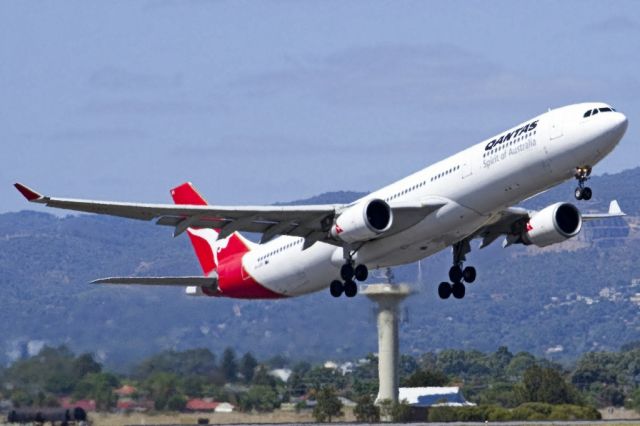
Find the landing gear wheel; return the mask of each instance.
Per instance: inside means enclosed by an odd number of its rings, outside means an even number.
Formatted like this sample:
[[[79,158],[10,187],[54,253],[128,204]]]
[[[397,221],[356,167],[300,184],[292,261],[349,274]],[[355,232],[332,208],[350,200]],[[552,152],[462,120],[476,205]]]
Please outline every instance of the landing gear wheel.
[[[335,280],[331,282],[330,287],[330,293],[333,297],[337,297],[336,298],[341,296],[344,290],[344,286],[343,286],[342,282],[338,281],[339,280]]]
[[[451,285],[447,282],[441,282],[438,287],[438,294],[441,299],[447,299],[451,296],[452,290]]]
[[[341,266],[340,272],[341,278],[345,281],[350,281],[354,276],[354,270],[353,266],[349,263],[347,263]]]
[[[453,295],[456,299],[460,299],[464,298],[466,291],[465,285],[459,282],[455,283],[451,286],[451,290]]]
[[[574,175],[578,182],[578,186],[575,190],[574,196],[578,200],[590,200],[592,195],[592,191],[589,187],[585,187],[585,183],[589,180],[592,169],[590,166],[580,166],[582,167],[577,167]]]
[[[355,282],[351,281],[347,281],[344,285],[344,290],[345,296],[350,298],[355,297],[358,291],[358,288]]]
[[[469,267],[465,267],[462,273],[464,281],[467,283],[472,283],[475,281],[476,277],[476,270],[474,267],[470,266]]]
[[[354,275],[357,281],[364,281],[367,279],[368,275],[368,270],[366,266],[362,264],[356,266],[354,273]]]
[[[462,270],[459,266],[455,265],[450,268],[449,273],[449,277],[452,283],[460,283],[463,277],[463,272]]]

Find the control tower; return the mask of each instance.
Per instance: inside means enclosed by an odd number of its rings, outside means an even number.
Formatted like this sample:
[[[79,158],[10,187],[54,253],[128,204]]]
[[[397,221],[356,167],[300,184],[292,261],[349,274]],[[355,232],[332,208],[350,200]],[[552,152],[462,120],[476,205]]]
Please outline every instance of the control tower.
[[[399,313],[399,304],[413,292],[408,285],[404,284],[397,285],[393,284],[371,284],[362,293],[378,305],[377,318],[378,336],[379,390],[375,403],[379,404],[382,400],[389,400],[398,403],[399,373],[399,339],[398,335]]]

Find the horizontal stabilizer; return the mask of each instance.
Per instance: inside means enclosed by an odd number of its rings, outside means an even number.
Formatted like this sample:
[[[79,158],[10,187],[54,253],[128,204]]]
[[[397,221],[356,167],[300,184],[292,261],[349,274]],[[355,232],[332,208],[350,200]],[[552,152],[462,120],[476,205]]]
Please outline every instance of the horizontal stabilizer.
[[[610,203],[609,209],[607,213],[582,214],[582,219],[586,221],[592,220],[612,218],[627,216],[621,209],[617,201],[618,200],[612,200]]]
[[[206,287],[212,289],[217,289],[217,276],[207,277],[202,277],[196,276],[192,277],[188,276],[182,276],[180,277],[112,277],[99,279],[92,281],[92,284],[134,285],[165,286],[170,286],[187,287],[191,286]]]

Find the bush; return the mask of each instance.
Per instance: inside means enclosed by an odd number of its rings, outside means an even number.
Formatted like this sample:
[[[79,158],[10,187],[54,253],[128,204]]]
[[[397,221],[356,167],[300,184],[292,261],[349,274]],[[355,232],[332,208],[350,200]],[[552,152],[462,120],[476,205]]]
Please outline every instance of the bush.
[[[321,388],[317,395],[317,404],[313,411],[313,415],[317,422],[323,423],[324,422],[331,422],[333,417],[339,417],[343,416],[341,401],[337,397],[335,389],[331,386]]]
[[[559,405],[554,405],[543,403],[525,403],[513,409],[507,409],[495,406],[459,407],[434,407],[429,409],[428,418],[428,422],[457,422],[508,421],[532,421],[555,420],[597,420],[601,418],[600,413],[594,408],[567,404]]]
[[[356,407],[354,409],[354,414],[358,422],[366,422],[371,423],[380,421],[380,411],[379,407],[375,406],[373,400],[370,395],[364,395],[358,399]]]
[[[185,409],[187,401],[185,397],[178,395],[172,395],[168,400],[166,404],[166,406],[169,410],[174,411],[182,411]]]
[[[601,415],[595,408],[572,405],[559,405],[554,407],[549,417],[550,420],[601,420]]]

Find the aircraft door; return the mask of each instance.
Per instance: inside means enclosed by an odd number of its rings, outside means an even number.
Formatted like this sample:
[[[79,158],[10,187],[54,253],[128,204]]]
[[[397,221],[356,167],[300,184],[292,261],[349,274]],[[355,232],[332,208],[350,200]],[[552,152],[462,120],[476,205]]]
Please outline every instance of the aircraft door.
[[[563,119],[562,115],[561,110],[551,110],[549,116],[550,118],[549,137],[550,140],[554,140],[559,138],[563,136]]]
[[[464,163],[464,164],[461,169],[462,177],[463,179],[468,178],[472,175],[472,164],[470,163]]]

